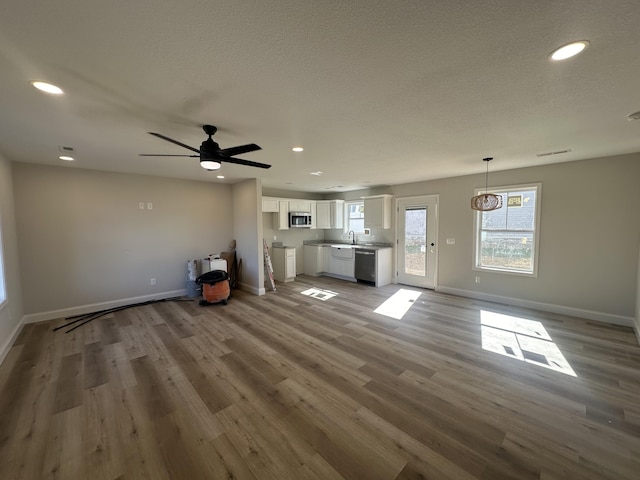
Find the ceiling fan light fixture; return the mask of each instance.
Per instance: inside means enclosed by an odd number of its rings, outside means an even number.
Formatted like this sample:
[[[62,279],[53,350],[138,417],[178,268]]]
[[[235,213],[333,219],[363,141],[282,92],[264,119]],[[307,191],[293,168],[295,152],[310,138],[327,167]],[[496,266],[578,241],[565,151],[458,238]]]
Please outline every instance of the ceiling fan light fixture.
[[[200,160],[200,166],[205,169],[208,170],[217,170],[221,168],[221,163],[213,160],[209,160],[204,159]]]
[[[580,40],[565,45],[560,47],[553,51],[550,55],[550,59],[554,61],[559,61],[567,59],[572,57],[580,53],[585,49],[586,49],[590,42],[586,40]]]

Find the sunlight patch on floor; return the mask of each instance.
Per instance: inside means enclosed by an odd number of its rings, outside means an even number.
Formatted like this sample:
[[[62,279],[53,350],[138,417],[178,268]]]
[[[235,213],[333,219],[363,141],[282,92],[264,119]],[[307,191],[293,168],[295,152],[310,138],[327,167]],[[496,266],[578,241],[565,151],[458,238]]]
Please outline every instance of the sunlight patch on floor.
[[[338,295],[338,293],[333,291],[320,289],[313,287],[300,293],[324,301],[325,301]]]
[[[377,308],[374,312],[383,315],[396,319],[401,319],[421,294],[421,292],[404,289],[401,289],[393,295]]]
[[[549,335],[541,322],[488,311],[481,310],[481,322],[482,348],[486,350],[576,377],[575,373],[566,359]]]

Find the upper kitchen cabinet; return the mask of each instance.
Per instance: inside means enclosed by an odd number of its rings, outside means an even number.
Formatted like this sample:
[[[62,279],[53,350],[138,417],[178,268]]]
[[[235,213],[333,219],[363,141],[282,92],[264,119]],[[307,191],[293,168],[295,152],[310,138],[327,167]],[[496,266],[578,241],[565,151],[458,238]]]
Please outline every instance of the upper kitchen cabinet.
[[[279,212],[279,200],[276,198],[266,197],[262,197],[262,212]]]
[[[300,212],[311,213],[311,201],[307,200],[289,200],[289,212]]]
[[[289,204],[287,201],[280,200],[278,209],[274,215],[274,228],[281,230],[289,230],[289,212],[288,208]]]
[[[375,228],[390,229],[392,222],[392,195],[385,194],[375,196],[363,197],[364,203],[364,228]]]
[[[311,201],[310,206],[311,221],[311,225],[310,228],[313,229],[317,229],[317,208],[316,201]]]
[[[344,220],[344,200],[324,200],[316,202],[316,228],[321,229],[334,229],[343,228]]]

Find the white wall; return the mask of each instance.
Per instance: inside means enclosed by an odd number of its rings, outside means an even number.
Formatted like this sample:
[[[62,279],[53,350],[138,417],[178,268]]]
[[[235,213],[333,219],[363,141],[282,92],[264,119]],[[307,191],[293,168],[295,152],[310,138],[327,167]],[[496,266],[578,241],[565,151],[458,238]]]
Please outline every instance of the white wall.
[[[640,216],[637,212],[640,171],[640,153],[612,157],[490,173],[488,182],[493,186],[542,182],[539,269],[537,278],[476,271],[472,269],[473,235],[473,213],[468,203],[476,188],[484,185],[484,175],[475,175],[386,187],[382,189],[353,192],[343,195],[346,200],[369,194],[392,193],[396,198],[439,193],[439,245],[438,290],[462,294],[506,297],[525,300],[538,307],[553,306],[566,307],[568,311],[590,318],[630,325],[636,316],[638,289],[638,246],[640,242]],[[446,245],[445,238],[456,238],[456,245]],[[474,282],[475,275],[481,275],[481,284]]]
[[[263,240],[262,217],[261,213],[262,207],[262,189],[260,179],[251,179],[233,185],[233,230],[237,245],[238,261],[242,260],[239,282],[240,287],[253,293],[259,295],[265,294],[264,281]]]
[[[13,163],[13,178],[24,308],[29,320],[38,320],[63,315],[68,309],[129,299],[167,296],[182,292],[185,288],[186,261],[226,250],[233,235],[231,186],[139,175],[111,173],[71,168]],[[150,286],[150,278],[156,278],[157,286]],[[151,211],[146,208],[148,201],[154,205]],[[145,210],[139,209],[139,202],[144,202]]]
[[[639,252],[638,271],[636,291],[636,300],[635,321],[635,331],[639,344],[640,342],[640,254]]]
[[[0,213],[2,250],[4,265],[4,276],[6,296],[6,300],[0,307],[0,362],[2,361],[19,332],[23,315],[22,295],[18,257],[18,246],[16,230],[16,223],[14,205],[14,192],[12,178],[12,164],[0,155]]]

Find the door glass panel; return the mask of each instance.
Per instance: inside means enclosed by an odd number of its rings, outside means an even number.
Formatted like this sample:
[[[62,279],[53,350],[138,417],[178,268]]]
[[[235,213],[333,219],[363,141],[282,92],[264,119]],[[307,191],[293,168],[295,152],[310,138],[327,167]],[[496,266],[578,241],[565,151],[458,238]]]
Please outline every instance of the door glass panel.
[[[426,240],[427,232],[427,209],[423,207],[407,208],[405,211],[405,240],[404,238],[405,248],[404,259],[405,273],[412,275],[424,277],[426,274],[426,262],[427,244]]]

